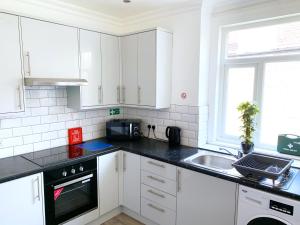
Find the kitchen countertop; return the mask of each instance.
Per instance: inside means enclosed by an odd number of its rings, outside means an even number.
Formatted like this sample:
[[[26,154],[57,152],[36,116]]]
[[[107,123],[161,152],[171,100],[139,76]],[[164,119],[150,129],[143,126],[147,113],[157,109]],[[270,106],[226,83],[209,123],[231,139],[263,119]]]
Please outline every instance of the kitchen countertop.
[[[196,148],[185,146],[171,147],[165,142],[156,140],[143,138],[138,141],[109,141],[104,138],[99,138],[100,141],[111,144],[113,146],[104,150],[98,151],[89,151],[83,150],[78,158],[71,158],[65,153],[73,150],[71,146],[64,146],[18,156],[8,158],[0,159],[0,183],[15,179],[36,173],[49,170],[54,168],[66,166],[70,164],[90,159],[116,151],[123,150],[172,164],[184,168],[198,172],[230,181],[250,187],[298,200],[300,201],[300,172],[298,172],[294,180],[288,189],[278,189],[268,186],[262,185],[258,182],[252,181],[246,178],[230,175],[216,171],[200,167],[193,166],[189,164],[182,162],[182,160],[205,149]],[[46,163],[38,160],[44,160],[50,158],[55,153],[56,158],[58,154],[63,157],[61,161],[53,163]],[[22,157],[26,157],[28,160]],[[33,162],[39,162],[37,164]]]

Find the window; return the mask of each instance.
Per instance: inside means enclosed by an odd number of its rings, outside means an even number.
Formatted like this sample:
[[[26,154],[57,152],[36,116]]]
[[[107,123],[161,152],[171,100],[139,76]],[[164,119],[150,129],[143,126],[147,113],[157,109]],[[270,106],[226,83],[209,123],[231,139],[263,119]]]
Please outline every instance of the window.
[[[257,117],[257,125],[254,140],[256,147],[271,149],[276,149],[278,134],[295,134],[300,135],[300,106],[299,102],[300,96],[300,21],[296,21],[283,23],[274,21],[269,25],[256,23],[251,25],[239,26],[222,29],[221,54],[220,62],[221,66],[218,92],[219,94],[219,102],[217,110],[214,137],[214,141],[218,142],[238,144],[240,133],[240,122],[237,107],[242,101],[251,101],[257,103],[261,111]]]

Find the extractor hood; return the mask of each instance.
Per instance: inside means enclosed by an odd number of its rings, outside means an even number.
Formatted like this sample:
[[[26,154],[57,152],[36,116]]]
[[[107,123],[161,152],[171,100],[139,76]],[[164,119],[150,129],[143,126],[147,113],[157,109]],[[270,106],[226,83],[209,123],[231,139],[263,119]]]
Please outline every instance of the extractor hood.
[[[24,78],[24,82],[25,86],[81,86],[88,85],[88,81],[85,79],[73,79],[55,78]]]

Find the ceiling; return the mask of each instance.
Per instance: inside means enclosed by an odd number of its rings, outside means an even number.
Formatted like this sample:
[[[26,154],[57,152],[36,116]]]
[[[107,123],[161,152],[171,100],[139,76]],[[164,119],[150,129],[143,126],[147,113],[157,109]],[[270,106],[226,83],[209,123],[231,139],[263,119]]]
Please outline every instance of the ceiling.
[[[162,8],[172,7],[173,8],[178,7],[178,8],[186,6],[187,4],[201,2],[201,0],[131,0],[131,3],[123,3],[123,0],[60,0],[60,1],[88,9],[93,10],[116,17],[123,18],[133,16],[144,13],[161,9]]]

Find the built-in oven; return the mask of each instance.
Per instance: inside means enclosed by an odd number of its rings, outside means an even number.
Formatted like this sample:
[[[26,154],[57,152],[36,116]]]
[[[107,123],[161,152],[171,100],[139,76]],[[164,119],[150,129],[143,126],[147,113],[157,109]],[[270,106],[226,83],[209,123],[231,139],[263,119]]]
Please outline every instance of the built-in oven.
[[[97,179],[97,159],[93,159],[84,162],[51,170],[44,173],[45,187],[45,200],[46,222],[47,225],[58,225],[98,208]]]

